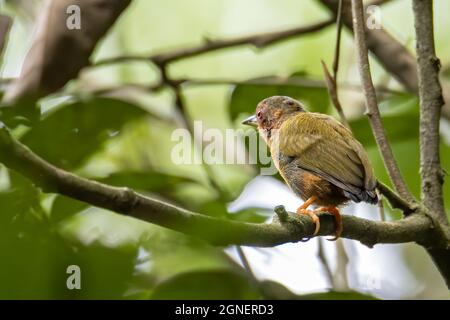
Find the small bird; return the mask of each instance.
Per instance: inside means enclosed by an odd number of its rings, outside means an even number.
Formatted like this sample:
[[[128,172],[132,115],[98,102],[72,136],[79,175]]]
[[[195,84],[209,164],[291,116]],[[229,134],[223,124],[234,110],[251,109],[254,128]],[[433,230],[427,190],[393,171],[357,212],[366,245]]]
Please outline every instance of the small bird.
[[[305,214],[310,216],[315,224],[314,236],[319,232],[320,222],[317,213],[322,212],[330,212],[335,218],[336,228],[334,240],[339,238],[343,229],[342,220],[338,207],[345,204],[349,201],[359,202],[363,201],[373,204],[378,202],[374,172],[363,146],[355,139],[350,130],[332,117],[324,114],[308,112],[301,103],[287,96],[273,96],[263,100],[257,106],[255,114],[242,123],[257,127],[260,134],[270,148],[272,158],[280,174],[294,193],[305,201],[297,210],[297,214]],[[315,210],[307,210],[311,204],[321,207]]]

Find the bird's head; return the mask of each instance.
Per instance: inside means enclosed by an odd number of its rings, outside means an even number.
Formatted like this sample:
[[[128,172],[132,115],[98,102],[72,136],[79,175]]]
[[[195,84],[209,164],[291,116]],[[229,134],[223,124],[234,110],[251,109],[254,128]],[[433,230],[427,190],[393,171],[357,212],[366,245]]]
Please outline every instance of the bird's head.
[[[304,112],[306,111],[301,103],[287,96],[272,96],[261,101],[257,106],[255,115],[253,115],[242,122],[244,124],[256,127],[260,130],[269,131],[273,129],[278,129],[285,120],[299,112]]]

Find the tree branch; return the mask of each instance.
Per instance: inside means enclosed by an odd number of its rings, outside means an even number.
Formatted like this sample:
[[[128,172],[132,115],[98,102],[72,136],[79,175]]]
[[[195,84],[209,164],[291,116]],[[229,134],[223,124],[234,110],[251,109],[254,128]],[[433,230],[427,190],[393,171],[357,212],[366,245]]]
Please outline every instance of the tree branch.
[[[433,0],[414,0],[413,5],[416,39],[416,47],[418,62],[419,90],[420,104],[420,171],[422,182],[421,190],[422,192],[422,199],[425,206],[430,209],[430,213],[437,222],[438,227],[448,228],[448,221],[444,206],[442,184],[443,186],[444,175],[440,165],[439,146],[440,137],[439,134],[439,125],[441,109],[444,104],[439,78],[440,62],[435,53],[433,19]],[[447,275],[446,280],[448,286],[450,289],[450,267],[448,261],[450,261],[450,248],[446,249],[427,249],[428,252],[442,274]]]
[[[444,104],[444,100],[442,94],[442,88],[439,79],[440,62],[436,55],[435,50],[433,28],[433,0],[414,0],[413,5],[416,39],[416,47],[418,63],[420,109],[420,171],[422,182],[422,198],[424,205],[430,209],[436,216],[436,219],[441,223],[448,224],[447,218],[444,206],[443,191],[444,174],[440,162],[439,147],[440,143],[439,124],[441,113],[441,109]]]
[[[315,227],[309,217],[304,216],[288,215],[284,223],[275,218],[273,223],[268,224],[243,223],[208,216],[192,212],[139,194],[127,188],[118,188],[80,177],[49,164],[11,136],[6,128],[2,127],[0,131],[0,160],[8,167],[27,177],[45,192],[58,193],[89,204],[130,216],[174,230],[198,237],[217,245],[223,245],[234,244],[256,246],[274,246],[289,242],[296,242],[306,237],[311,237]],[[449,243],[445,235],[436,233],[436,229],[432,229],[432,222],[425,214],[413,214],[403,220],[391,222],[383,222],[373,221],[352,216],[343,216],[344,229],[342,237],[357,240],[370,247],[379,243],[392,243],[415,242],[437,248],[447,247]],[[325,213],[320,216],[321,222],[320,235],[333,235],[335,231],[333,216]]]
[[[391,180],[397,192],[405,199],[409,202],[414,202],[414,198],[410,193],[402,176],[396,162],[391,148],[387,139],[386,133],[382,123],[378,107],[376,93],[372,81],[368,56],[368,48],[366,42],[366,38],[363,5],[361,0],[352,0],[353,24],[358,60],[358,65],[366,103],[367,113],[378,147]]]
[[[393,156],[392,151],[388,143],[384,129],[382,125],[376,99],[376,95],[372,83],[368,58],[368,51],[365,37],[364,16],[362,0],[352,0],[353,25],[358,56],[358,62],[365,95],[369,118],[380,152],[382,153],[384,162],[391,179],[398,193],[410,203],[416,203],[410,194],[403,179]],[[425,246],[428,252],[433,259],[435,263],[446,282],[450,289],[450,246],[444,248],[431,250]],[[438,222],[438,220],[433,219],[435,228],[440,230],[448,236],[449,232],[447,228]],[[429,207],[425,206],[423,209],[423,214],[434,217],[433,213]]]
[[[329,19],[309,26],[303,26],[282,31],[256,34],[232,39],[218,40],[214,40],[206,39],[205,43],[200,45],[175,50],[165,53],[152,55],[147,57],[130,55],[106,59],[97,62],[92,66],[100,66],[115,63],[133,61],[149,61],[159,65],[165,65],[175,61],[199,55],[221,49],[244,45],[252,45],[257,48],[262,48],[287,39],[319,31],[333,24],[335,19]]]
[[[404,215],[407,216],[412,213],[416,211],[419,207],[418,204],[413,204],[408,202],[398,195],[387,186],[381,182],[377,180],[377,188],[382,195],[387,199],[393,209],[397,209],[402,210]]]
[[[344,1],[340,0],[336,20],[336,40],[334,53],[333,68],[333,75],[331,75],[323,59],[321,62],[328,91],[330,97],[333,105],[338,113],[341,121],[347,128],[350,128],[349,124],[343,111],[343,109],[339,99],[337,84],[337,79],[339,67],[342,27],[342,6],[343,2]]]

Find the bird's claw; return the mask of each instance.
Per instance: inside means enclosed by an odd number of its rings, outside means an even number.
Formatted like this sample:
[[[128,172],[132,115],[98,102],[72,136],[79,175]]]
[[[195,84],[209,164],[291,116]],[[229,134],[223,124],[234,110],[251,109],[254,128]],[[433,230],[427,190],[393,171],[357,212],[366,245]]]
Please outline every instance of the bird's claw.
[[[313,235],[314,236],[316,236],[318,233],[320,229],[320,220],[316,213],[314,211],[301,208],[300,207],[297,211],[297,214],[300,215],[308,215],[312,220],[315,225],[315,229]],[[304,242],[308,241],[311,237],[304,240],[301,241]]]
[[[339,239],[341,235],[342,231],[342,223],[340,224],[338,224],[335,235],[336,236],[330,239],[326,239],[329,241],[335,241]]]
[[[331,238],[326,240],[330,241],[335,241],[340,238],[341,235],[343,230],[343,226],[342,219],[341,215],[339,211],[336,207],[323,207],[316,210],[313,210],[317,213],[324,212],[328,212],[332,214],[334,216],[336,227],[335,233],[335,237]]]

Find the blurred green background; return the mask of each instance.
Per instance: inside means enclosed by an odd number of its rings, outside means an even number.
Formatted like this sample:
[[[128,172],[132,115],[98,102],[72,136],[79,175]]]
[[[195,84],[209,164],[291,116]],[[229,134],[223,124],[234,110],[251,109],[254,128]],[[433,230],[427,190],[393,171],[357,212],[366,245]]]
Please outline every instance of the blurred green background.
[[[58,195],[43,194],[26,179],[0,166],[0,299],[26,298],[67,299],[265,298],[271,293],[290,298],[449,298],[448,292],[422,249],[411,245],[396,245],[399,268],[406,268],[412,275],[407,281],[413,290],[393,292],[388,288],[365,289],[353,282],[350,293],[328,293],[329,285],[313,292],[302,287],[286,289],[287,284],[272,281],[268,269],[263,284],[267,291],[255,287],[235,256],[219,247],[214,247],[175,232],[80,203]],[[269,217],[267,210],[250,208],[233,215],[227,214],[227,204],[238,197],[247,183],[259,173],[253,168],[241,165],[213,165],[214,177],[226,196],[220,196],[211,188],[202,165],[175,165],[170,157],[174,143],[170,136],[177,126],[173,93],[165,89],[157,93],[128,89],[102,96],[91,94],[97,89],[131,83],[148,85],[157,82],[158,71],[144,63],[125,63],[84,70],[78,79],[69,84],[63,97],[51,97],[42,101],[43,120],[31,128],[18,128],[14,133],[38,154],[50,162],[81,175],[116,185],[127,186],[198,212],[233,219],[261,222]],[[146,55],[200,43],[206,38],[218,39],[307,25],[328,17],[330,13],[312,0],[167,0],[134,0],[96,50],[93,60],[129,54]],[[333,26],[322,31],[257,50],[247,46],[217,51],[175,63],[168,69],[173,78],[248,80],[273,76],[323,80],[321,59],[331,66],[334,50],[335,30]],[[326,89],[296,86],[247,84],[189,85],[182,88],[190,118],[202,121],[204,128],[242,128],[239,121],[252,112],[259,100],[274,94],[289,95],[305,101],[310,110],[336,115],[328,99]],[[404,89],[372,59],[374,82],[392,90],[380,97],[380,109],[397,160],[411,190],[419,197],[418,100]],[[388,179],[364,114],[363,96],[357,86],[359,82],[351,34],[344,30],[339,78],[341,101],[356,136],[368,150],[378,178],[387,183]],[[41,2],[7,1],[1,9],[15,19],[0,72],[2,78],[17,77],[30,44],[36,17],[42,9]],[[414,53],[412,12],[409,0],[395,0],[381,7],[383,27]],[[445,70],[450,64],[450,45],[448,39],[450,2],[446,0],[435,0],[435,26],[437,53]],[[442,120],[442,166],[450,171],[450,125]],[[67,290],[67,265],[79,265],[82,271],[82,290]],[[446,182],[444,191],[447,207],[450,203],[450,185]],[[399,218],[399,214],[386,208],[389,220]],[[352,253],[346,242],[347,256],[352,260]],[[331,247],[328,258],[332,260],[336,254]],[[389,269],[379,277],[389,277]],[[348,274],[362,271],[347,269]],[[447,71],[442,81],[450,78]]]

